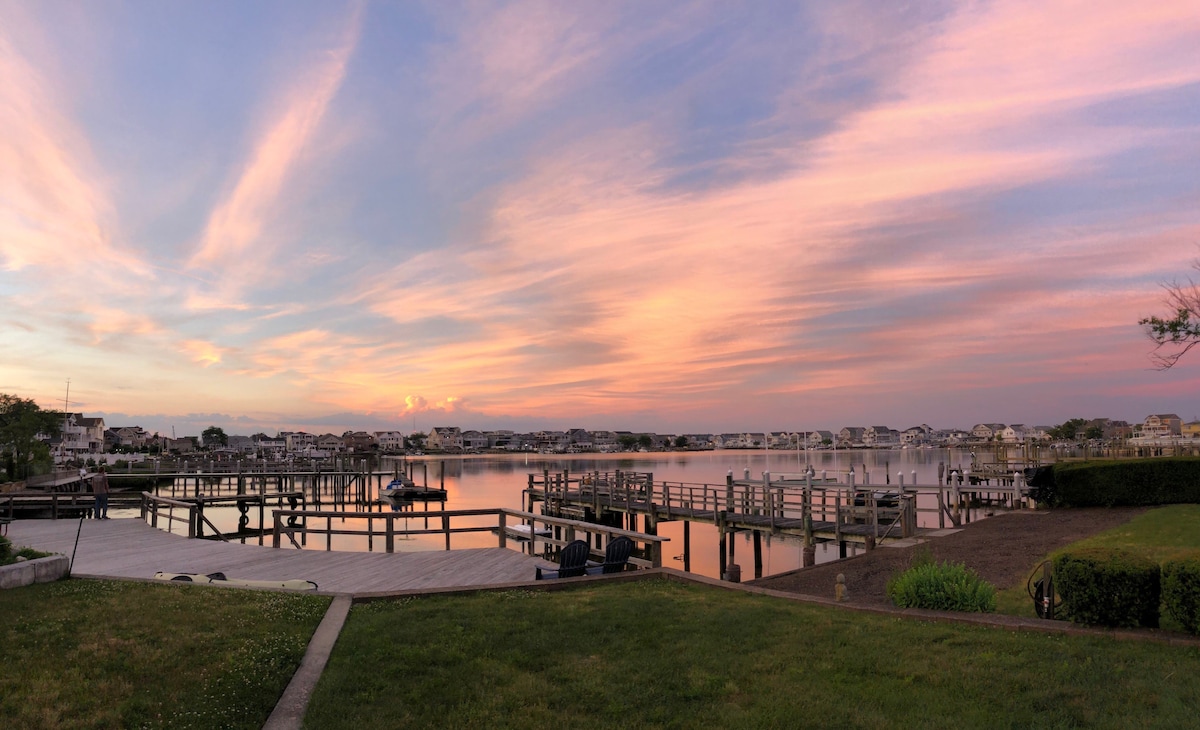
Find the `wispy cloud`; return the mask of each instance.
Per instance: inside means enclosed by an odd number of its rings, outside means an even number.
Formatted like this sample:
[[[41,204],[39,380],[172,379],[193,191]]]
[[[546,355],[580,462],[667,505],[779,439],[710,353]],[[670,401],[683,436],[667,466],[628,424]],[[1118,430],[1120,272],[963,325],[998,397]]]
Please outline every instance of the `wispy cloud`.
[[[1014,189],[1089,175],[1103,160],[1156,141],[1142,131],[1090,125],[1075,112],[1100,100],[1200,81],[1200,63],[1178,64],[1185,40],[1197,38],[1196,17],[1183,5],[1159,7],[1145,22],[1123,19],[1121,6],[1101,12],[1020,3],[968,6],[905,51],[913,56],[866,107],[850,111],[821,138],[791,147],[787,137],[801,120],[773,119],[775,160],[790,159],[791,172],[742,179],[701,192],[672,188],[662,155],[676,130],[653,123],[603,131],[543,150],[522,161],[531,172],[498,191],[484,245],[451,251],[451,267],[430,254],[385,277],[402,285],[370,290],[374,310],[402,322],[437,313],[475,323],[484,337],[436,348],[431,359],[454,362],[474,354],[508,371],[537,372],[535,394],[489,378],[474,381],[474,395],[508,408],[592,407],[596,391],[616,410],[649,397],[694,399],[739,390],[867,389],[942,370],[953,360],[990,370],[984,358],[1008,347],[1023,351],[1030,367],[1055,367],[1061,356],[1050,337],[1024,337],[1031,325],[1056,333],[1081,332],[1076,344],[1099,347],[1103,340],[1082,336],[1090,328],[1110,337],[1133,301],[1106,310],[1096,323],[1095,298],[1126,294],[1132,271],[1151,276],[1179,256],[1169,245],[1152,261],[1129,251],[1131,231],[1099,243],[1097,234],[1111,224],[1080,217],[1071,229],[1042,232],[1044,245],[1018,243],[984,227],[989,201]],[[526,36],[520,59],[559,48]],[[830,327],[822,321],[833,313],[856,311],[861,321]],[[894,241],[907,229],[926,232],[902,247]],[[936,304],[905,316],[913,296]],[[753,156],[764,143],[760,138],[746,147]],[[745,169],[735,153],[724,164]],[[891,250],[880,246],[880,235],[892,237]],[[1020,285],[1029,276],[1042,288]]]
[[[14,26],[0,25],[0,84],[4,89],[5,104],[0,105],[0,202],[0,265],[10,271],[49,266],[76,286],[84,273],[89,280],[112,285],[121,275],[148,276],[151,270],[135,253],[113,241],[118,224],[102,175],[93,158],[85,135],[63,110],[66,105],[51,79],[39,72],[13,43]]]
[[[212,284],[188,299],[193,309],[244,308],[243,289],[258,281],[273,281],[279,253],[289,245],[284,195],[300,171],[305,155],[320,143],[318,135],[326,113],[341,86],[360,35],[364,6],[358,3],[334,47],[322,53],[312,67],[291,81],[289,90],[281,95],[275,107],[262,116],[269,119],[226,195],[209,215],[205,230],[188,264],[192,269],[207,271]]]
[[[1200,19],[1191,3],[1000,2],[884,7],[874,3],[766,3],[735,11],[718,2],[663,9],[636,3],[581,7],[541,2],[355,7],[330,25],[331,10],[300,9],[276,37],[274,10],[247,11],[254,42],[234,32],[228,52],[246,65],[243,88],[210,111],[152,75],[126,81],[126,69],[156,67],[115,25],[107,31],[129,57],[97,53],[118,100],[78,99],[46,48],[29,41],[29,29],[61,33],[48,11],[3,9],[0,42],[0,267],[6,347],[21,361],[66,364],[81,360],[123,394],[144,382],[184,404],[203,392],[203,410],[257,408],[272,418],[298,410],[503,419],[579,415],[616,425],[626,420],[762,426],[768,418],[825,427],[829,415],[985,408],[1102,399],[1119,389],[1133,403],[1146,363],[1136,317],[1156,307],[1158,281],[1193,258],[1200,225],[1195,177]],[[105,104],[179,104],[175,118],[208,114],[221,131],[178,158],[161,202],[130,210],[142,186]],[[29,367],[0,362],[0,382],[36,379]],[[195,136],[192,128],[153,140],[167,149]],[[209,48],[178,51],[195,64]]]

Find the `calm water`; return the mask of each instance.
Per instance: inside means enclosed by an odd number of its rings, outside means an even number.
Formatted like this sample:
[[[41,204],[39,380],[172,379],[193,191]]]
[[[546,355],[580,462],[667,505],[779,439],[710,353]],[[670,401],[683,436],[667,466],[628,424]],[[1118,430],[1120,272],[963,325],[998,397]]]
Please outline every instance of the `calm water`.
[[[686,453],[593,454],[565,455],[519,454],[452,457],[425,457],[413,459],[416,483],[445,487],[448,497],[444,507],[448,510],[503,507],[522,509],[522,494],[530,473],[570,471],[573,475],[592,471],[610,472],[616,470],[653,473],[655,480],[701,484],[723,484],[730,470],[740,480],[749,469],[750,478],[761,479],[764,470],[776,477],[801,473],[809,462],[820,476],[822,470],[841,479],[852,465],[862,485],[864,469],[872,485],[897,482],[900,473],[909,484],[915,471],[918,484],[935,484],[940,462],[948,468],[970,467],[972,460],[969,450],[911,449],[886,451],[816,451],[804,452],[726,450]],[[715,578],[718,572],[718,535],[714,526],[693,524],[691,528],[691,571]],[[771,575],[800,567],[802,545],[798,539],[763,536],[763,574]],[[661,522],[658,532],[672,540],[664,545],[664,565],[682,568],[683,522]],[[735,561],[741,565],[744,580],[753,576],[753,552],[749,533],[735,536]],[[440,550],[445,544],[442,536],[418,536],[397,543],[398,551]],[[496,537],[485,532],[452,536],[453,548],[494,547]],[[206,510],[206,515],[222,530],[234,531],[239,516],[232,508]],[[367,539],[354,536],[333,536],[334,550],[367,551]],[[837,545],[818,545],[817,562],[837,559]],[[324,549],[324,538],[310,539],[308,549]],[[937,522],[933,514],[921,514],[921,523]],[[410,527],[418,527],[424,520],[412,517]],[[427,510],[441,510],[440,503],[430,502]],[[990,461],[991,453],[979,456],[980,461]],[[256,512],[251,512],[252,524],[257,525]],[[375,549],[382,550],[382,540],[376,540]],[[455,527],[468,524],[455,520]],[[485,518],[480,524],[495,524]],[[424,509],[419,501],[413,509]]]

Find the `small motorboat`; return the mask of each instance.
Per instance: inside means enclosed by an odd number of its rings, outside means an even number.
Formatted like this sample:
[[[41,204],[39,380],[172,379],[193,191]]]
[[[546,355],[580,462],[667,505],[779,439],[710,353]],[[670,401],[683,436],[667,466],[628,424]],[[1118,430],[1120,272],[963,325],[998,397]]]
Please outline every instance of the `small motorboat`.
[[[411,479],[402,476],[392,480],[385,486],[380,489],[379,494],[382,497],[397,498],[409,496],[412,492],[416,490],[416,486]]]

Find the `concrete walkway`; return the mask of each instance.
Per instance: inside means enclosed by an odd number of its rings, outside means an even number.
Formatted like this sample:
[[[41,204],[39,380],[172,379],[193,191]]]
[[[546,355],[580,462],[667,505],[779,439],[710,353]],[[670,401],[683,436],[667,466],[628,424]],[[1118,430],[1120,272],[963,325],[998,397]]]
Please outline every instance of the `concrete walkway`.
[[[348,596],[338,596],[334,600],[310,641],[300,666],[264,726],[264,730],[291,730],[302,727],[308,704],[332,651],[352,605],[352,599]]]

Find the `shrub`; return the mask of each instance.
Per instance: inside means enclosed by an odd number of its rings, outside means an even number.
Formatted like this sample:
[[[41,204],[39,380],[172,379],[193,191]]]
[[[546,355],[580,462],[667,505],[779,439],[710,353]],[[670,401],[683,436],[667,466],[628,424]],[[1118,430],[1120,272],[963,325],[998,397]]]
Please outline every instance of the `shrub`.
[[[890,580],[887,586],[887,594],[897,607],[970,612],[993,612],[996,606],[995,588],[962,564],[928,562],[922,561]]]
[[[1157,627],[1159,620],[1160,590],[1160,573],[1158,565],[1152,560],[1124,551],[1099,548],[1059,554],[1053,560],[1055,590],[1062,598],[1064,615],[1076,623],[1114,627]]]
[[[1053,498],[1052,503],[1073,507],[1098,506],[1145,506],[1184,503],[1200,503],[1200,458],[1156,458],[1111,462],[1086,462],[1055,465],[1049,492]]]
[[[1170,561],[1162,566],[1161,581],[1162,599],[1168,613],[1191,634],[1200,634],[1200,560],[1193,558]]]

